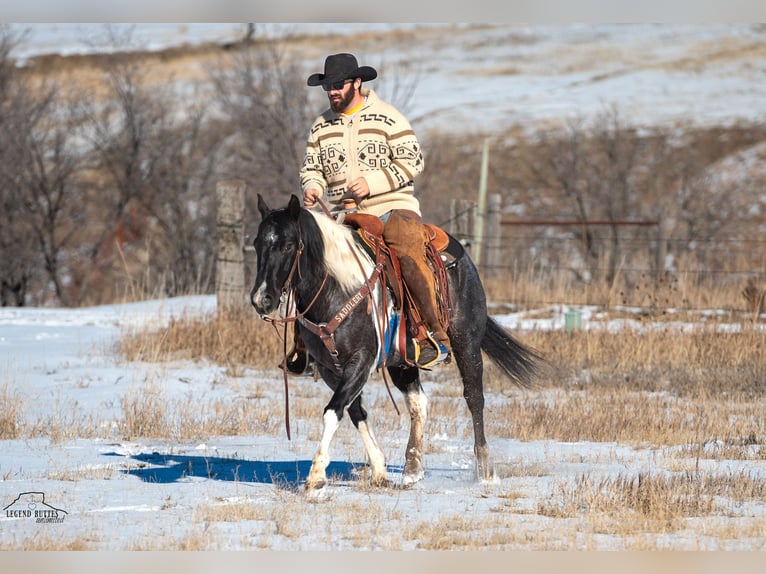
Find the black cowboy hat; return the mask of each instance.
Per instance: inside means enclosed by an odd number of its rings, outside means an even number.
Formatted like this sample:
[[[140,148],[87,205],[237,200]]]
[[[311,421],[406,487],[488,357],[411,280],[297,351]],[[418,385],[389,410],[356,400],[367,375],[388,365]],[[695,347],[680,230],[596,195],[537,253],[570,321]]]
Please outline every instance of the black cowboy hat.
[[[325,61],[324,73],[316,73],[309,76],[307,82],[308,86],[316,86],[324,84],[331,84],[335,82],[359,77],[364,81],[369,81],[377,78],[377,71],[373,68],[369,66],[365,66],[359,67],[355,56],[348,53],[341,53],[328,56]]]

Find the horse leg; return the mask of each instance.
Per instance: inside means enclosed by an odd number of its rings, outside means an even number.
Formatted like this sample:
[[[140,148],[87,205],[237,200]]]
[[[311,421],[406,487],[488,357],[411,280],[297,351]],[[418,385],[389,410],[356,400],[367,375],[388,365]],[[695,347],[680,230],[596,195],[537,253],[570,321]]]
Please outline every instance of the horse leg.
[[[368,423],[366,410],[362,407],[360,394],[349,406],[348,413],[354,425],[360,433],[370,462],[371,472],[371,485],[381,487],[390,485],[386,472],[385,457]]]
[[[405,454],[405,464],[403,472],[403,481],[405,485],[411,485],[423,479],[424,473],[422,460],[423,454],[422,442],[425,423],[427,419],[427,412],[428,400],[420,383],[418,368],[410,368],[390,367],[389,371],[395,386],[404,394],[407,408],[410,418],[410,430],[408,442]]]
[[[359,397],[370,373],[370,367],[373,360],[370,356],[365,359],[362,355],[357,355],[347,361],[341,375],[325,367],[319,367],[321,376],[334,392],[332,397],[324,410],[323,419],[323,430],[319,448],[312,461],[312,465],[305,483],[306,491],[319,491],[327,485],[326,469],[330,461],[329,449],[333,437],[338,427],[347,406]]]
[[[475,337],[467,337],[458,344],[453,344],[453,354],[463,382],[463,395],[472,418],[474,437],[474,451],[476,459],[476,473],[479,481],[491,481],[494,477],[494,472],[489,457],[489,449],[485,434],[483,413],[485,401],[483,391],[483,364],[480,346],[480,339]]]
[[[313,458],[311,467],[305,485],[306,491],[318,491],[325,487],[327,483],[326,469],[330,461],[329,450],[332,439],[338,427],[341,416],[334,409],[326,408],[323,417],[323,431],[319,448]]]

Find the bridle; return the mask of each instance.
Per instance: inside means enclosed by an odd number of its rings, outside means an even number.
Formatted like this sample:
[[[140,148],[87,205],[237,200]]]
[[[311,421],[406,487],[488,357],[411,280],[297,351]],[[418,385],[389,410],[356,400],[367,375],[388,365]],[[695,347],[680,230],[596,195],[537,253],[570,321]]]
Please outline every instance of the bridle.
[[[299,312],[294,304],[294,290],[291,286],[296,272],[301,280],[300,259],[305,247],[302,236],[299,219],[298,222],[298,246],[289,272],[280,292],[280,304],[284,305],[285,315],[279,319],[261,314],[261,319],[272,324],[283,343],[283,353],[282,366],[284,382],[285,404],[285,423],[287,438],[291,440],[289,417],[289,398],[287,361],[288,357],[287,340],[287,324],[292,323],[299,323],[320,338],[333,359],[334,366],[339,373],[342,369],[338,356],[334,334],[336,330],[358,305],[367,300],[369,314],[374,306],[372,298],[375,283],[379,281],[385,293],[384,265],[377,253],[374,270],[359,289],[352,295],[329,322],[314,323],[306,317],[324,289],[330,272],[326,269],[322,282],[311,300],[304,310]],[[385,368],[385,352],[383,352],[382,362],[385,385],[398,416],[400,413],[391,391]],[[336,222],[337,220],[323,199],[316,198],[324,213]],[[383,326],[379,316],[378,330],[380,338],[384,337]],[[352,245],[349,245],[360,267],[364,267]],[[295,314],[290,314],[291,308],[295,308]],[[278,326],[283,326],[281,335]],[[384,343],[381,339],[381,348],[384,348]]]

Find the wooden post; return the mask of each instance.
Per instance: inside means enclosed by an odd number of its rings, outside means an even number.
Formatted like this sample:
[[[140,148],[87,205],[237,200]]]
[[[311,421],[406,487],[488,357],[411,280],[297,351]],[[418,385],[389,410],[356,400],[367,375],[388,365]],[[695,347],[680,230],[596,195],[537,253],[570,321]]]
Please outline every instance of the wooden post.
[[[501,265],[502,242],[501,231],[501,206],[502,200],[500,194],[490,194],[488,198],[487,212],[485,234],[486,232],[485,265],[485,275],[493,277],[498,275],[499,266]]]
[[[219,181],[216,186],[217,215],[216,226],[218,242],[216,269],[216,292],[218,313],[241,310],[246,304],[245,282],[244,243],[245,183],[241,180],[233,179]]]
[[[666,219],[663,212],[658,213],[657,228],[657,244],[655,254],[655,277],[659,278],[663,276],[665,269],[667,254],[666,225]]]
[[[475,211],[475,203],[469,200],[461,199],[453,199],[451,205],[451,218],[450,233],[464,245],[470,256],[472,252]]]

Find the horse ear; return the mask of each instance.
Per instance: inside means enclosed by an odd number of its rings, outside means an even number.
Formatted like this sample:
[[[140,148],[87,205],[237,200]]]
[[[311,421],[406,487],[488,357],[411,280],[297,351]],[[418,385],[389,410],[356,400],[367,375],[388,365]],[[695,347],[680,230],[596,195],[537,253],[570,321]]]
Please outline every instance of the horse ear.
[[[300,212],[302,207],[300,199],[294,194],[292,194],[288,206],[288,210],[292,218],[296,220],[299,218]]]
[[[270,212],[272,211],[268,206],[263,198],[259,192],[257,195],[257,206],[263,220]]]

